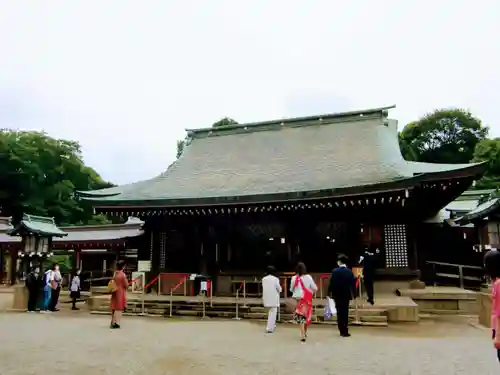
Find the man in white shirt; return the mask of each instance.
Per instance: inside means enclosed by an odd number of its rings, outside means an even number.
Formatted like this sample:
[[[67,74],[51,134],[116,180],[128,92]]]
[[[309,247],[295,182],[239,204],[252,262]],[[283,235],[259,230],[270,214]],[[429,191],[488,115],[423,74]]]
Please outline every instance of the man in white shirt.
[[[262,279],[263,297],[263,303],[264,307],[268,308],[268,317],[266,329],[266,333],[273,333],[276,327],[276,320],[278,309],[280,305],[280,295],[282,291],[279,278],[275,276],[276,269],[272,266],[268,266],[266,276]]]

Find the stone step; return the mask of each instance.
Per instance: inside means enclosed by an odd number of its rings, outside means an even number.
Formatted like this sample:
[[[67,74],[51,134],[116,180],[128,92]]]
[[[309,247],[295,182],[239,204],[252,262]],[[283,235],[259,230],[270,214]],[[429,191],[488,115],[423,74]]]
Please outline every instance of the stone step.
[[[189,305],[181,304],[172,304],[172,310],[175,311],[181,310],[190,311],[188,310],[197,311],[203,311],[203,304],[193,304]],[[370,308],[368,309],[359,309],[359,314],[365,316],[387,316],[387,310],[381,309]],[[212,307],[207,303],[204,310],[209,311],[222,313],[227,311],[234,312],[237,308],[234,306],[221,306],[215,305]],[[238,306],[239,313],[254,313],[267,314],[267,310],[262,307],[250,307]],[[144,303],[144,310],[170,310],[170,304],[148,304]],[[127,310],[138,311],[142,311],[142,304],[129,304],[127,304]],[[323,316],[323,309],[317,309],[316,314]],[[354,315],[357,311],[354,309],[350,309],[350,314]],[[285,315],[287,310],[283,309],[280,312]],[[104,308],[108,308],[106,305]]]
[[[191,297],[185,297],[185,299],[175,299],[171,302],[174,304],[184,304],[186,305],[199,304],[203,303],[201,299],[188,299]],[[250,299],[246,301],[244,299],[240,299],[237,303],[241,306],[258,307],[262,307],[262,301],[260,300]],[[146,304],[158,304],[156,305],[171,304],[168,298],[159,299],[153,298],[146,298],[144,302]],[[236,305],[236,300],[230,301],[217,301],[214,297],[213,305],[216,306],[227,307]],[[142,304],[142,300],[136,297],[134,298],[128,298],[128,303],[137,304]],[[325,305],[324,301],[319,300],[315,300],[314,307],[323,309]],[[282,308],[286,306],[285,303],[281,303]],[[208,297],[205,303],[209,303]],[[352,302],[350,306],[355,306]]]
[[[440,315],[475,315],[470,313],[470,311],[465,310],[445,309],[421,309],[423,308],[419,309],[419,312],[423,314]]]
[[[172,302],[172,309],[202,309],[203,304],[200,302],[195,302],[187,303],[183,301],[181,302]],[[236,304],[222,304],[214,303],[211,307],[209,302],[206,302],[204,307],[208,310],[219,311],[236,310]],[[359,308],[360,313],[367,315],[386,315],[388,309],[372,307],[367,308]],[[144,308],[153,308],[160,309],[164,308],[169,309],[171,304],[167,301],[158,302],[144,301]],[[261,305],[239,305],[238,308],[241,311],[266,312],[266,308]],[[127,305],[130,309],[137,308],[142,308],[142,302],[138,301],[129,301]],[[316,309],[321,315],[323,311],[323,307],[317,307]],[[285,305],[281,306],[281,311],[285,311]],[[355,308],[351,308],[350,311],[354,312]]]
[[[267,313],[261,312],[247,312],[239,311],[237,315],[241,318],[247,319],[266,320],[267,318]],[[207,309],[204,314],[209,317],[232,318],[236,317],[236,311],[215,311]],[[186,316],[200,316],[204,315],[202,309],[191,309],[187,310],[179,309],[172,309],[172,315],[179,316],[177,315]],[[383,322],[387,323],[387,316],[379,315],[368,315],[360,314],[359,316],[361,321],[372,322]],[[145,313],[149,315],[169,315],[171,311],[167,308],[149,308],[144,310]],[[292,320],[293,314],[284,313],[280,314],[281,320]],[[131,314],[135,314],[139,315],[143,312],[140,308],[136,309],[129,309],[128,307],[127,312]],[[93,312],[106,312],[110,310],[106,307],[103,306]],[[350,319],[355,320],[356,316],[353,311],[350,314]],[[319,315],[315,320],[324,321],[323,316]],[[336,316],[335,316],[327,322],[336,322]]]
[[[356,321],[355,316],[349,316],[349,324],[354,325],[385,327],[388,327],[387,317],[379,316],[367,316],[365,317],[361,316],[359,321]],[[148,311],[143,314],[139,312],[132,312],[127,310],[124,314],[126,316],[141,316],[168,317],[168,312],[162,310],[152,311]],[[238,316],[239,319],[252,320],[265,322],[267,317],[262,314],[242,314]],[[202,318],[202,313],[195,311],[177,311],[172,317],[190,317],[192,318],[197,317]],[[210,318],[216,318],[235,319],[237,314],[231,312],[227,312],[223,314],[216,314],[207,311],[205,317]],[[334,325],[336,324],[336,320],[334,316],[332,319],[326,321],[320,318],[319,319],[313,318],[313,324]],[[290,315],[286,316],[282,315],[280,323],[292,323],[292,316]],[[108,315],[110,314],[109,310],[103,310],[90,311],[91,314]]]

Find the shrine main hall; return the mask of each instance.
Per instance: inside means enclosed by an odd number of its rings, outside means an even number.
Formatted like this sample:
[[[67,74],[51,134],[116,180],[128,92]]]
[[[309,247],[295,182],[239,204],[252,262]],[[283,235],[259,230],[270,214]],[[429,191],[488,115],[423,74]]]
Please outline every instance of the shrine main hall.
[[[414,277],[425,261],[419,254],[419,238],[421,225],[470,187],[486,170],[486,164],[436,164],[405,161],[401,154],[398,141],[397,121],[388,118],[391,107],[365,110],[225,126],[214,128],[188,129],[183,154],[160,175],[148,180],[96,191],[79,192],[80,197],[91,202],[97,212],[123,217],[134,216],[144,221],[142,240],[138,250],[138,259],[152,261],[152,275],[162,272],[205,273],[215,280],[225,275],[246,274],[262,275],[266,265],[272,262],[280,272],[292,272],[297,261],[305,261],[309,272],[331,272],[338,253],[345,253],[354,261],[365,246],[375,246],[380,249],[380,277]]]

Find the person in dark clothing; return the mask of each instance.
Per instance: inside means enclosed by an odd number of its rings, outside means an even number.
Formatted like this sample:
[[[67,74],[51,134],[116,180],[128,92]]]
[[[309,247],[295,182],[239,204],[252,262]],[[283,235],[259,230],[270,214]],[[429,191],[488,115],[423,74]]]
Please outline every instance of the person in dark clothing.
[[[25,281],[26,287],[28,291],[28,304],[27,308],[28,312],[35,312],[36,310],[37,303],[41,294],[41,291],[43,287],[43,281],[41,277],[39,269],[35,267],[28,275]]]
[[[349,304],[353,297],[355,286],[355,277],[352,271],[347,267],[348,257],[342,254],[338,256],[338,262],[337,260],[338,267],[333,270],[332,273],[329,284],[329,295],[334,299],[337,311],[337,323],[339,332],[342,337],[348,337],[350,336],[348,328],[349,310]]]
[[[377,258],[379,251],[374,245],[369,248],[365,248],[363,254],[360,258],[359,262],[363,269],[363,283],[365,287],[367,295],[367,300],[372,306],[374,303],[374,282],[376,266]]]

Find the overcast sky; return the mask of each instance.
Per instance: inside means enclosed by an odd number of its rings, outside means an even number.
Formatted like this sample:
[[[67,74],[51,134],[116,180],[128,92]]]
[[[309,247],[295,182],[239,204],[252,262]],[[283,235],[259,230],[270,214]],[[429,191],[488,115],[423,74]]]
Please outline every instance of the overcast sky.
[[[105,178],[116,183],[124,183],[152,177],[162,172],[175,157],[176,140],[184,138],[184,128],[205,127],[226,116],[245,122],[397,104],[391,115],[403,125],[436,108],[454,106],[468,108],[492,128],[491,134],[500,136],[499,88],[500,84],[500,0],[344,0],[208,0],[149,0],[137,1],[115,0],[23,0],[0,0],[0,127],[45,130],[52,136],[78,140],[83,147],[85,160]]]

